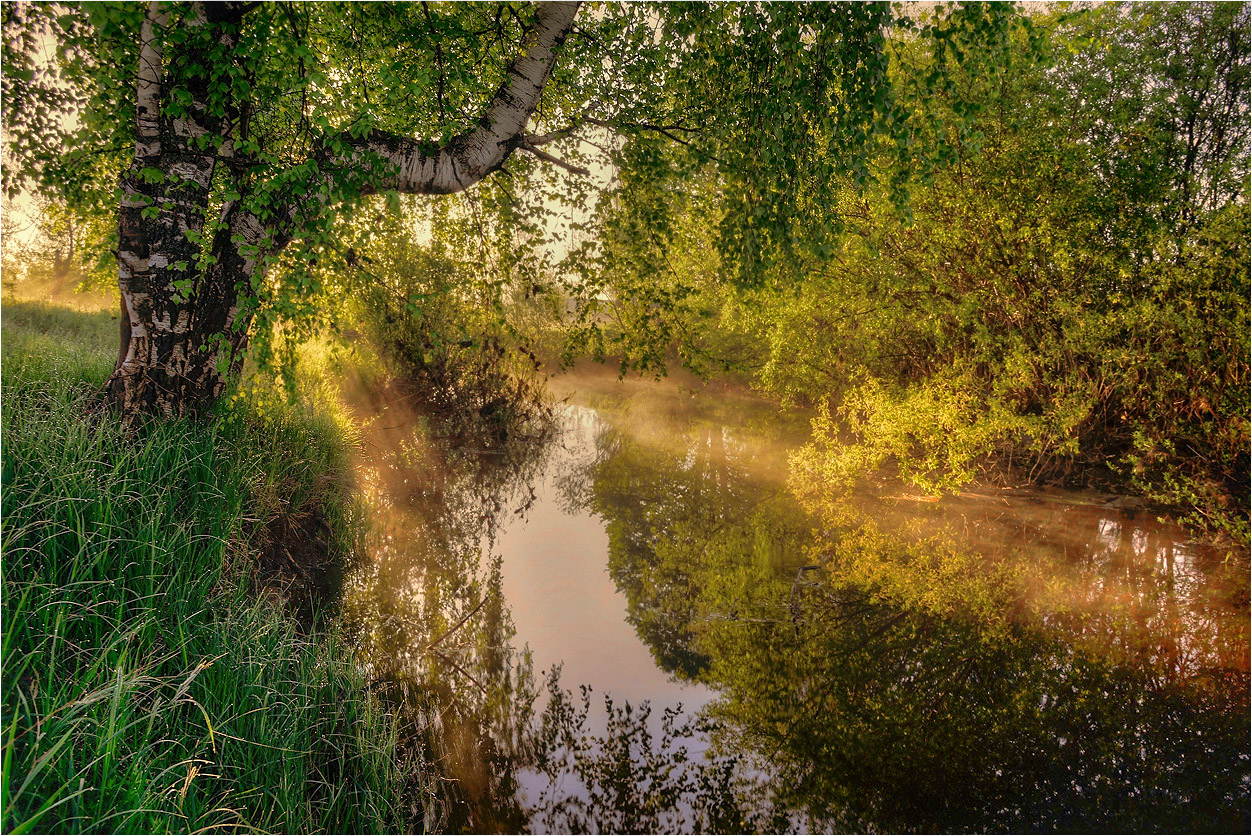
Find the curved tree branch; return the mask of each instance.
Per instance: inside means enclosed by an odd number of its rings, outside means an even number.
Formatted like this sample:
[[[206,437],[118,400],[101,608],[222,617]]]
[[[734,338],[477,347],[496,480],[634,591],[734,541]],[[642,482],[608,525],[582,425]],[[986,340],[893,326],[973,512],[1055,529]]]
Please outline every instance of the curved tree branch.
[[[394,191],[412,194],[447,194],[463,191],[499,168],[516,148],[525,146],[525,130],[553,68],[560,46],[571,29],[580,4],[576,2],[542,3],[537,10],[534,27],[527,37],[521,52],[508,67],[505,78],[475,129],[455,137],[442,147],[432,150],[430,144],[376,130],[360,138],[343,137],[356,151],[377,154],[394,165],[393,173],[375,182],[370,191]]]

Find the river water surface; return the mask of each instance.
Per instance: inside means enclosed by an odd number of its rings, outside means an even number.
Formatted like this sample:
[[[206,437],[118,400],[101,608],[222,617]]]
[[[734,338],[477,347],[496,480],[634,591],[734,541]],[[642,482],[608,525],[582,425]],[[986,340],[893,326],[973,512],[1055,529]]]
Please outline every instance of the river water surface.
[[[554,430],[535,440],[452,448],[438,441],[438,426],[385,393],[355,398],[365,437],[358,475],[377,523],[369,561],[346,582],[342,605],[368,671],[414,718],[409,731],[448,778],[432,790],[427,825],[476,831],[1130,831],[1249,831],[1248,568],[1246,554],[1192,542],[1182,530],[1112,497],[1080,493],[985,491],[934,501],[888,485],[862,496],[834,498],[822,486],[789,484],[787,455],[806,440],[807,420],[746,394],[591,375],[552,380],[559,397]]]

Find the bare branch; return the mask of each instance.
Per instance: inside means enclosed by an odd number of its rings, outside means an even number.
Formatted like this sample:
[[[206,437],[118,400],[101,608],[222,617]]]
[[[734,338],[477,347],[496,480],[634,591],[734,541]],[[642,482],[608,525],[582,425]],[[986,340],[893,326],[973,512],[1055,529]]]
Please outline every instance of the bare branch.
[[[549,154],[538,147],[531,141],[529,137],[524,137],[517,147],[528,152],[540,159],[560,167],[571,173],[583,176],[590,176],[590,171],[583,167],[574,165]]]

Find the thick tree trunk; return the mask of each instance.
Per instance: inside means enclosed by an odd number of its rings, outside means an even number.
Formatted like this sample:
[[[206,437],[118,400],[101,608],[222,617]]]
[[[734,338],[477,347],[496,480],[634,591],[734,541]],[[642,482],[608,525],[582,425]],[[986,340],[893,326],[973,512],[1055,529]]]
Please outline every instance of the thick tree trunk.
[[[220,397],[229,379],[239,372],[247,341],[249,317],[241,305],[240,291],[250,287],[251,277],[261,264],[259,258],[240,255],[241,243],[258,248],[265,231],[260,223],[236,207],[227,207],[225,227],[216,234],[202,268],[195,267],[199,246],[186,246],[178,229],[195,228],[176,211],[163,212],[160,221],[145,221],[137,237],[128,232],[124,213],[122,241],[136,238],[148,246],[145,251],[122,250],[122,343],[117,365],[108,385],[111,398],[127,416],[142,413],[176,416],[200,414]],[[271,250],[279,248],[286,239],[272,236]]]
[[[107,384],[108,395],[128,419],[143,413],[177,416],[201,412],[221,395],[231,363],[230,323],[237,308],[236,289],[247,276],[226,276],[227,271],[240,265],[228,236],[219,235],[211,249],[212,258],[202,259],[202,239],[216,156],[194,146],[192,137],[221,130],[220,120],[205,116],[200,95],[187,115],[175,120],[161,115],[164,66],[160,40],[168,14],[154,1],[144,22],[137,80],[136,150],[131,168],[119,178],[123,197],[119,209],[119,283],[123,316],[122,342],[116,367]],[[208,26],[206,7],[196,3],[188,26]],[[189,92],[203,94],[208,78]]]
[[[210,334],[197,325],[207,319],[220,320],[234,301],[229,295],[207,292],[206,271],[198,268],[201,247],[185,233],[199,231],[203,225],[203,216],[212,169],[211,163],[184,159],[178,169],[183,176],[175,197],[165,184],[148,185],[130,171],[121,179],[125,197],[119,220],[119,282],[128,324],[128,342],[109,383],[109,393],[125,414],[148,413],[179,415],[197,411],[221,394],[224,379],[218,368],[220,341],[210,345]],[[160,213],[144,213],[148,206],[160,206]]]
[[[173,295],[168,293],[160,303],[154,303],[151,295],[139,302],[134,301],[139,294],[131,294],[127,309],[131,319],[123,328],[126,333],[125,352],[108,382],[108,395],[127,417],[143,413],[170,416],[194,415],[204,411],[222,394],[230,371],[234,368],[232,348],[241,341],[225,338],[221,330],[194,326],[199,320],[225,321],[236,306],[233,298],[198,298],[194,301],[172,301]]]

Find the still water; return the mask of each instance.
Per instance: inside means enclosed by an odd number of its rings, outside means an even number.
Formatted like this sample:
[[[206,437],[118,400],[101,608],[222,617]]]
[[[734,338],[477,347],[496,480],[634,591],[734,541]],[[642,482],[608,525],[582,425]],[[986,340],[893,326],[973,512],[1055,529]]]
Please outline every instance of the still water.
[[[441,444],[437,425],[385,392],[356,396],[365,439],[357,473],[377,523],[368,561],[344,585],[343,608],[371,677],[408,718],[413,757],[437,760],[447,780],[429,789],[428,826],[479,832],[1130,830],[1247,832],[1249,823],[1249,637],[1247,556],[1190,541],[1182,530],[1100,495],[987,491],[931,502],[891,486],[850,498],[788,480],[787,453],[805,441],[806,420],[742,393],[635,382],[595,374],[553,380],[560,403],[550,426],[504,444]]]

